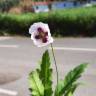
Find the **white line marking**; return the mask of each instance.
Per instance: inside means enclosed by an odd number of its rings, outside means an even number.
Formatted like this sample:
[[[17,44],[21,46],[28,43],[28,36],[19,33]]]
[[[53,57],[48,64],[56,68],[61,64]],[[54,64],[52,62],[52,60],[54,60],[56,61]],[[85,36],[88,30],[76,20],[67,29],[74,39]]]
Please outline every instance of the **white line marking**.
[[[9,90],[3,89],[0,88],[0,93],[7,94],[8,95],[15,96],[19,93],[18,92]]]
[[[0,35],[0,41],[10,39],[13,37],[1,37]]]
[[[16,45],[0,45],[1,48],[18,48],[20,46]]]
[[[71,48],[67,47],[54,47],[54,50],[63,50],[76,51],[89,51],[96,52],[96,49],[90,48],[73,48],[69,47]],[[51,49],[50,47],[49,49]]]

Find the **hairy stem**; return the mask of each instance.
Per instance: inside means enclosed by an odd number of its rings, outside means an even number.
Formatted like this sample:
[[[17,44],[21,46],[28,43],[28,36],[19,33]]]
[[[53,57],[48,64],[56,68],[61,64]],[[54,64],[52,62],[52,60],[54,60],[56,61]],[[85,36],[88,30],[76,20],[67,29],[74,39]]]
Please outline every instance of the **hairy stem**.
[[[55,65],[57,78],[57,86],[58,84],[59,78],[58,69],[55,57],[54,51],[52,43],[51,44],[52,52]],[[57,92],[58,94],[58,90],[57,88]]]

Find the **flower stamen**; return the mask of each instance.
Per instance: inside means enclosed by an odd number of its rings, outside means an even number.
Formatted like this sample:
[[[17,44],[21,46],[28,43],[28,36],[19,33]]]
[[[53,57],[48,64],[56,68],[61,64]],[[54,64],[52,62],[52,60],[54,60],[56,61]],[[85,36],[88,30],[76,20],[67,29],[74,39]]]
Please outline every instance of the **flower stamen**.
[[[40,39],[40,37],[41,36],[37,35],[36,34],[35,39]]]
[[[48,41],[47,38],[43,38],[42,41],[44,43],[46,43]]]
[[[48,32],[44,32],[44,30],[40,27],[36,30],[38,31],[38,35],[35,36],[35,39],[41,39],[43,43],[45,43],[49,40],[47,40]]]

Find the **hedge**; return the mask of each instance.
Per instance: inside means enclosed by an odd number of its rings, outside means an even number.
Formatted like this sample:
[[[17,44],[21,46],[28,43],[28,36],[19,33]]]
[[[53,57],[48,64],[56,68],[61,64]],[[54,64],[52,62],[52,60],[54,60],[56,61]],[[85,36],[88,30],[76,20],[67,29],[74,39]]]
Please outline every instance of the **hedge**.
[[[7,13],[3,14],[1,12],[0,17],[0,33],[1,35],[7,33],[13,35],[24,35],[28,36],[29,34],[28,35],[28,30],[29,26],[35,22],[43,22],[48,23],[51,30],[51,33],[56,36],[89,36],[91,37],[96,36],[96,7],[88,7],[86,8],[66,9],[62,10],[52,11],[48,13],[41,13],[37,14],[29,13],[17,15],[13,14],[5,14]]]

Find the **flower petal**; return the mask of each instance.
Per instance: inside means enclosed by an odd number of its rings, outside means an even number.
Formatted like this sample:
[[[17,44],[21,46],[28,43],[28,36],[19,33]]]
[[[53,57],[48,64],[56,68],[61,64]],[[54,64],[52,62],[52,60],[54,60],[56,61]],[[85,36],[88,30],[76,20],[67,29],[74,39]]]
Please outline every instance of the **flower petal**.
[[[53,43],[53,38],[51,36],[50,30],[48,24],[43,23],[41,22],[37,22],[39,23],[35,23],[32,25],[31,26],[29,29],[29,34],[31,34],[31,39],[32,39],[34,44],[39,47],[45,46],[51,43]],[[39,30],[40,32],[43,31],[43,34],[46,34],[43,36],[43,35],[39,38],[39,34],[40,36],[41,34],[38,33],[38,28],[42,28]],[[41,29],[42,29],[43,30],[41,30]],[[44,32],[45,32],[46,33],[44,33]]]

